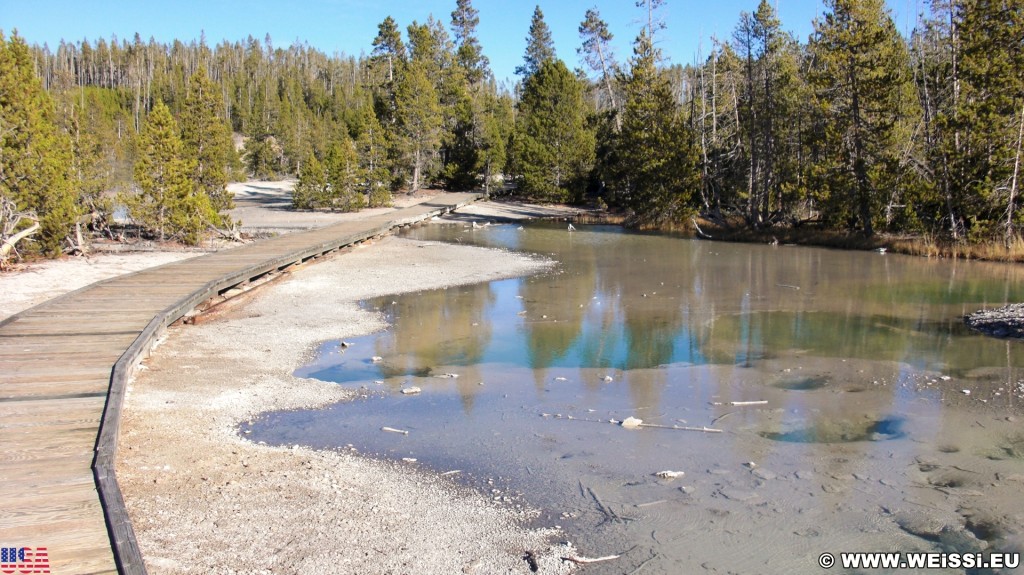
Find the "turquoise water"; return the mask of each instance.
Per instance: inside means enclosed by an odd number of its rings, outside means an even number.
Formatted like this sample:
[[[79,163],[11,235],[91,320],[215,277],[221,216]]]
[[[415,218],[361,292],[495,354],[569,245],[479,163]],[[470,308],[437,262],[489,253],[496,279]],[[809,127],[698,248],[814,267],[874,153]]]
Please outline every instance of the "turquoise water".
[[[1018,266],[939,261],[871,253],[704,242],[596,226],[569,233],[559,224],[479,228],[435,225],[412,230],[411,237],[526,251],[557,260],[557,269],[540,275],[366,301],[364,307],[384,314],[391,327],[380,334],[323,344],[315,361],[295,373],[365,390],[364,399],[319,410],[269,414],[247,429],[255,440],[330,448],[352,445],[361,451],[442,472],[511,504],[522,501],[545,509],[538,522],[561,525],[586,555],[629,552],[613,564],[588,567],[588,573],[627,573],[643,564],[644,573],[807,571],[822,550],[931,549],[938,543],[907,531],[876,506],[930,508],[931,518],[963,524],[961,494],[942,492],[933,474],[959,468],[977,469],[979,477],[966,481],[1006,513],[1020,512],[1021,503],[1006,503],[987,477],[1023,471],[1021,458],[1010,457],[1019,431],[1013,421],[1024,400],[1019,345],[977,335],[963,328],[961,316],[977,308],[1024,300],[1024,277]],[[660,426],[629,430],[613,423],[629,417]],[[670,481],[655,475],[664,470],[685,471],[684,477]],[[408,436],[382,432],[383,426],[407,430]],[[719,434],[666,428],[714,428]],[[413,385],[423,390],[414,396],[400,393]],[[740,543],[747,550],[738,556],[728,551]],[[921,472],[921,459],[938,460]]]

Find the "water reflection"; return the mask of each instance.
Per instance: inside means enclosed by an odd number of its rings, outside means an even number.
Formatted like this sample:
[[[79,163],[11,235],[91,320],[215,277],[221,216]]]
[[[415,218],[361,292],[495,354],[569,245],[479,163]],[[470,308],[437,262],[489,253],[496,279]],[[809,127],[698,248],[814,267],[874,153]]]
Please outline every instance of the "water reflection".
[[[995,517],[1024,511],[995,478],[1024,472],[1014,421],[1022,358],[1017,346],[966,332],[959,317],[979,307],[1024,299],[1020,267],[793,248],[721,244],[595,228],[569,234],[560,226],[534,225],[522,231],[507,225],[475,230],[453,225],[415,229],[415,237],[526,251],[555,257],[559,269],[540,276],[378,299],[364,304],[385,314],[393,327],[340,349],[335,341],[325,343],[317,361],[296,374],[365,387],[381,397],[318,411],[270,415],[253,426],[254,437],[265,441],[331,447],[347,444],[392,457],[413,457],[437,470],[462,470],[465,477],[498,478],[544,508],[594,555],[634,548],[623,564],[593,568],[591,572],[626,573],[645,562],[649,572],[673,573],[715,569],[741,572],[803,571],[822,550],[931,549],[934,543],[886,516],[898,509],[929,510],[930,518],[964,526],[965,497],[939,485],[957,468],[974,470],[957,487],[985,494]],[[657,425],[710,426],[726,433],[707,435],[655,428],[627,431],[608,422],[632,416]],[[677,468],[688,474],[675,482],[654,478],[656,471]],[[379,433],[382,424],[412,430],[409,436]],[[412,384],[424,389],[420,396],[404,396],[397,391]],[[609,519],[607,508],[633,521]],[[595,508],[591,491],[599,494],[604,510]],[[751,552],[740,556],[728,551],[740,546]],[[984,545],[1004,545],[995,537]]]

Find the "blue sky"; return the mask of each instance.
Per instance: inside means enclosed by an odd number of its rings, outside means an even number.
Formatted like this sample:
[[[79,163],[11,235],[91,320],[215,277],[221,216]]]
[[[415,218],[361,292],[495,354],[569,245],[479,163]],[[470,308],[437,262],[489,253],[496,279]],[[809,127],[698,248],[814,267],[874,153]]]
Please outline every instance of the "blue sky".
[[[249,34],[261,40],[269,33],[275,46],[284,47],[300,40],[328,53],[341,52],[352,55],[369,52],[379,23],[390,14],[402,29],[415,20],[423,23],[430,14],[447,25],[456,0],[306,0],[299,2],[260,0],[176,0],[172,2],[150,2],[119,0],[0,0],[0,29],[9,34],[14,28],[30,43],[47,43],[54,49],[61,39],[132,38],[137,31],[145,41],[152,37],[159,41],[197,39],[204,30],[209,44],[245,39]],[[577,28],[587,9],[596,6],[615,36],[613,43],[620,62],[630,57],[630,44],[640,29],[642,13],[631,0],[543,0],[525,3],[496,0],[474,0],[473,4],[480,13],[479,38],[497,79],[514,78],[513,70],[521,61],[534,4],[540,5],[555,40],[557,53],[571,68],[579,65],[576,49],[580,43]],[[707,55],[713,36],[728,40],[741,11],[754,11],[759,0],[668,0],[662,12],[667,29],[660,34],[659,46],[672,63],[692,63],[699,49]],[[774,0],[784,27],[804,42],[812,30],[811,20],[822,13],[822,0]],[[901,33],[908,31],[924,0],[887,0]]]

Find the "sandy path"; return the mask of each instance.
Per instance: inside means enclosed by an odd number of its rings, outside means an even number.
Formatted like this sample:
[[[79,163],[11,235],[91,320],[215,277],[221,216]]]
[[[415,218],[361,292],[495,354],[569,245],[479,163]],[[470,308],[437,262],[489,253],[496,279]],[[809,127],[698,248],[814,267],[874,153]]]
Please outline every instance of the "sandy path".
[[[557,533],[523,528],[520,523],[534,514],[517,503],[499,503],[408,464],[375,461],[350,452],[319,452],[304,447],[276,448],[249,443],[238,435],[237,425],[264,411],[315,406],[347,399],[351,395],[335,385],[290,376],[320,341],[363,334],[385,327],[379,315],[358,309],[357,301],[372,296],[442,287],[540,271],[550,264],[513,253],[392,238],[298,271],[293,279],[258,289],[253,300],[213,321],[173,329],[131,386],[124,412],[118,473],[143,554],[152,573],[518,573],[531,573],[524,552],[536,552],[542,573],[566,572],[570,566],[558,558],[569,550],[551,546]]]
[[[295,185],[295,181],[251,181],[228,184],[228,190],[233,193],[236,207],[228,213],[235,220],[242,220],[242,231],[255,234],[284,233],[299,230],[321,227],[343,221],[351,221],[389,212],[420,203],[434,196],[437,192],[425,191],[414,195],[396,194],[393,199],[393,207],[365,209],[358,212],[298,211],[291,208],[291,195]]]

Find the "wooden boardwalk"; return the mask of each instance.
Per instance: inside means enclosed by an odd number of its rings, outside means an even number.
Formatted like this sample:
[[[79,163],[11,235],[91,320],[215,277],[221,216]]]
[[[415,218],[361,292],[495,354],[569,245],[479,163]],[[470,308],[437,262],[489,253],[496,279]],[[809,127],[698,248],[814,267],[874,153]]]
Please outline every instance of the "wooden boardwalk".
[[[443,194],[424,203],[366,219],[282,236],[100,282],[25,311],[0,323],[0,548],[46,548],[52,574],[146,573],[113,472],[121,403],[128,375],[149,349],[153,340],[168,326],[201,303],[265,275],[475,201],[477,194]]]

